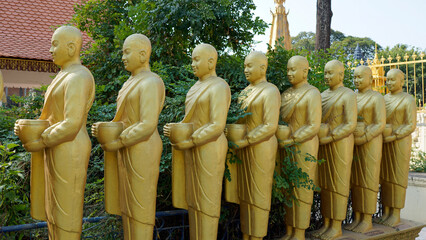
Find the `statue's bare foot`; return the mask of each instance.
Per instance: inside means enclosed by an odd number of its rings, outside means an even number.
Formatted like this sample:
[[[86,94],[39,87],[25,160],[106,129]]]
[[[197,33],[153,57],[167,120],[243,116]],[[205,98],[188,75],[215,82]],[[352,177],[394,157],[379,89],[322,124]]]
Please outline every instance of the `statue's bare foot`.
[[[354,220],[352,223],[344,225],[343,226],[344,229],[352,231],[356,226],[357,228],[357,224],[358,225],[360,221],[358,220]]]
[[[325,233],[328,229],[328,227],[324,225],[323,227],[322,227],[318,230],[312,233],[312,236],[319,238],[321,237],[321,235]]]
[[[372,222],[365,221],[361,221],[356,227],[352,229],[352,231],[362,233],[364,233],[370,230],[373,226],[372,227]]]
[[[291,238],[291,234],[289,235],[287,234],[285,235],[281,238],[278,240],[290,240]]]
[[[386,220],[382,222],[382,224],[387,226],[394,227],[400,222],[400,217],[394,215],[390,215]]]
[[[322,234],[320,238],[323,240],[333,240],[342,235],[342,232],[340,228],[336,229],[336,228],[331,227],[323,234]]]

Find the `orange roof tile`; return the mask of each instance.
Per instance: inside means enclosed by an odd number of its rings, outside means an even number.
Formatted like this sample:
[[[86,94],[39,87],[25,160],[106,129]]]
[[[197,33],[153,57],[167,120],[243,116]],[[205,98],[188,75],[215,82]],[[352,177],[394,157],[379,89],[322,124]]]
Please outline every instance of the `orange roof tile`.
[[[28,59],[47,60],[53,60],[49,52],[50,44],[50,40],[53,33],[53,28],[65,24],[71,19],[74,12],[73,6],[81,0],[1,0],[0,5],[0,57],[8,57]],[[84,45],[91,39],[84,33],[83,40]]]

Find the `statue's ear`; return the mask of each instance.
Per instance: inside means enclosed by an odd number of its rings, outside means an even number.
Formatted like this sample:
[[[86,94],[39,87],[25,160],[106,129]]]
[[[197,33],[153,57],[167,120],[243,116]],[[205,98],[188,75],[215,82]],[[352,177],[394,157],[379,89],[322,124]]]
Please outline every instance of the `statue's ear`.
[[[140,61],[141,63],[145,63],[147,60],[147,55],[145,50],[141,50],[139,53],[140,57]]]
[[[76,48],[75,43],[71,42],[67,44],[68,50],[68,54],[71,58],[72,57],[74,56],[76,52]]]
[[[262,64],[260,67],[263,73],[266,74],[267,68],[265,64]]]
[[[309,70],[310,69],[306,68],[303,70],[303,74],[304,78],[307,78]]]
[[[208,60],[208,69],[210,70],[214,69],[215,65],[214,67],[214,58],[212,57],[211,56]]]

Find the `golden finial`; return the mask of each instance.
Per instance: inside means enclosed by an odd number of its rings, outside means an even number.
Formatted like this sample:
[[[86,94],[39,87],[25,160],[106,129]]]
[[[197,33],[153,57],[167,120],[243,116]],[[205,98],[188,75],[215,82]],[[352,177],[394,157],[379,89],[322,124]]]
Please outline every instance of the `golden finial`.
[[[363,64],[365,63],[363,59],[361,59],[360,62],[361,65],[365,65]]]
[[[416,59],[418,55],[414,52],[412,56],[413,60],[417,60]]]
[[[407,53],[405,53],[404,58],[405,61],[408,61],[409,57]]]
[[[398,63],[400,61],[401,57],[398,53],[396,58],[397,60]]]
[[[390,64],[393,59],[390,54],[389,57],[387,59],[389,62]]]
[[[420,57],[422,61],[425,55],[424,52],[421,52]]]
[[[378,56],[377,43],[375,43],[375,58],[373,58],[378,60]]]
[[[380,60],[382,64],[383,64],[386,59],[385,59],[383,55],[382,56]]]

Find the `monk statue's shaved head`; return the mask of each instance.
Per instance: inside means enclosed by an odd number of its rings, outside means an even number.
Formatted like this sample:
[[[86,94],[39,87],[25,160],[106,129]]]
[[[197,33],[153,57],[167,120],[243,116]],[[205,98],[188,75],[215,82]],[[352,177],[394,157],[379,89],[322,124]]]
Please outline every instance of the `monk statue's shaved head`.
[[[290,58],[288,62],[291,63],[292,63],[300,67],[303,67],[303,69],[309,69],[309,63],[307,59],[305,59],[307,58],[302,56],[296,55],[298,56],[294,56]]]
[[[341,61],[337,60],[333,60],[329,61],[326,65],[326,67],[328,66],[333,68],[337,70],[341,73],[344,73],[345,68],[344,67],[343,63]]]
[[[365,72],[369,74],[370,75],[372,75],[372,69],[371,71],[370,67],[363,65],[359,66],[354,70],[359,72],[361,73],[365,73]]]
[[[207,55],[209,59],[212,58],[215,64],[217,63],[218,55],[218,54],[216,50],[212,45],[204,43],[197,45],[193,52],[198,51],[202,52]]]
[[[250,53],[246,58],[247,59],[256,59],[256,61],[259,61],[263,66],[264,64],[266,68],[268,65],[268,59],[264,53],[259,51],[254,51]]]
[[[403,82],[405,78],[405,74],[399,69],[392,69],[386,74],[388,75],[392,75],[399,78],[399,80]]]
[[[81,31],[77,28],[73,26],[71,26],[65,25],[67,26],[62,26],[57,29],[56,30],[53,35],[55,36],[55,35],[61,38],[66,38],[66,41],[69,43],[74,43],[76,47],[77,52],[81,52],[80,51],[82,47],[82,36]]]
[[[138,48],[140,50],[144,50],[148,56],[151,54],[152,47],[151,46],[151,42],[146,36],[142,34],[136,33],[137,34],[133,34],[127,37],[124,43],[125,45],[126,43],[131,45],[134,47]]]

